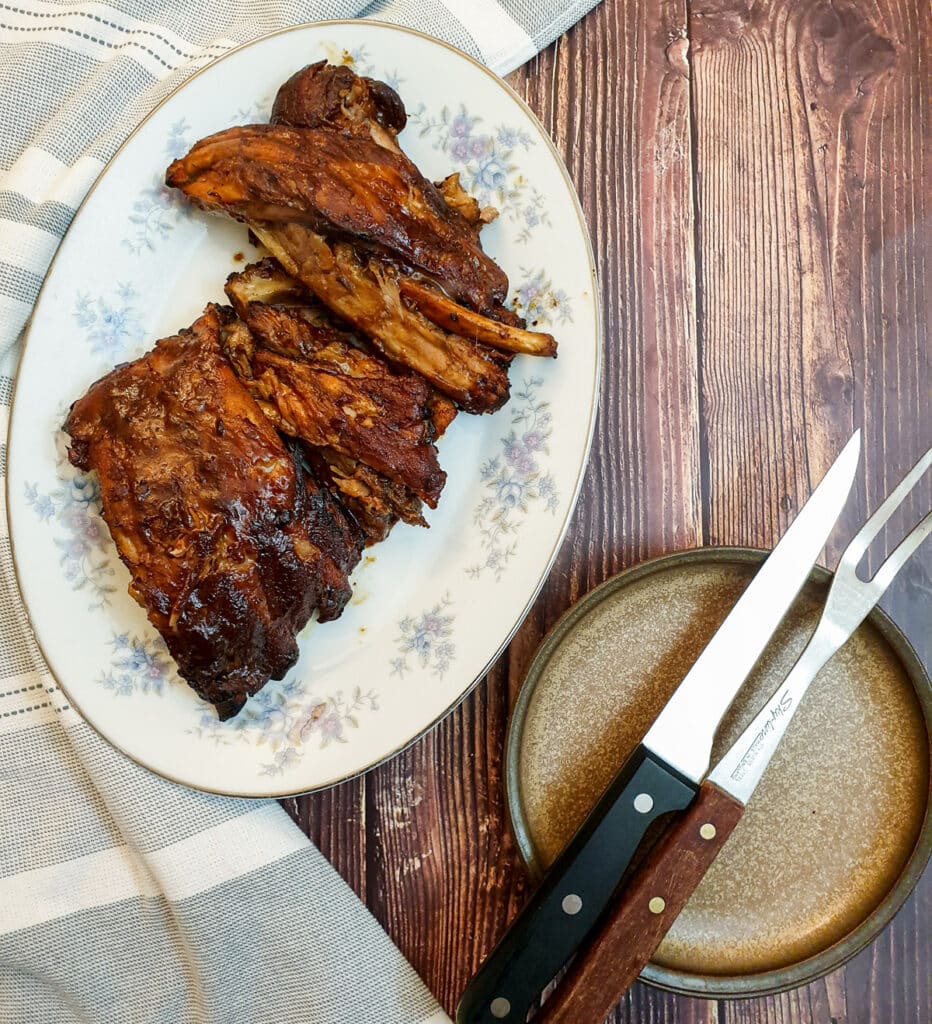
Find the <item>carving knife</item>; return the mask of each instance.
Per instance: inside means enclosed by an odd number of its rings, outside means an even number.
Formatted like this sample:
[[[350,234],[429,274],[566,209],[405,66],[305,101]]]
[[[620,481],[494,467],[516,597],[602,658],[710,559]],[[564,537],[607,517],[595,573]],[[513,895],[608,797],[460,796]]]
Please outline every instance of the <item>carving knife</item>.
[[[932,510],[926,514],[867,582],[858,578],[856,569],[868,545],[932,463],[930,448],[850,543],[839,562],[822,614],[813,636],[784,681],[702,783],[696,800],[668,831],[625,886],[622,894],[596,927],[595,932],[544,1005],[538,1024],[600,1024],[639,974],[733,832],[808,689],[822,667],[858,628],[914,551],[932,535]]]
[[[584,940],[609,902],[651,822],[667,812],[682,810],[693,801],[708,770],[716,728],[805,581],[847,499],[860,458],[860,431],[856,431],[649,729],[510,927],[468,984],[457,1010],[457,1024],[524,1024],[531,1006]]]

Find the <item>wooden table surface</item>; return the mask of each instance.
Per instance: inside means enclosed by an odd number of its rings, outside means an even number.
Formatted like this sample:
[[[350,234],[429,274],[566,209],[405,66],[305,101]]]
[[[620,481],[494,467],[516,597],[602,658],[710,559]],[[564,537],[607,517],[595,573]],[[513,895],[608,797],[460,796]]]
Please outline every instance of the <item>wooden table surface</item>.
[[[922,0],[606,0],[580,24],[510,79],[553,136],[579,192],[599,265],[605,330],[601,409],[587,479],[570,530],[545,589],[506,654],[458,710],[407,751],[362,779],[284,804],[362,898],[450,1012],[469,977],[529,893],[504,814],[503,748],[509,710],[537,644],[568,606],[607,577],[648,557],[695,546],[736,544],[772,547],[855,426],[863,426],[865,454],[855,504],[825,562],[831,566],[849,536],[932,440],[930,293],[926,255],[932,227],[922,156],[929,133],[930,5]],[[804,988],[771,998],[723,1002],[677,997],[637,983],[611,1019],[615,1024],[750,1024],[929,1024],[932,876],[928,874],[886,932],[844,968]],[[932,553],[928,545],[897,580],[884,605],[930,664]],[[928,480],[892,527],[902,529],[931,504]]]

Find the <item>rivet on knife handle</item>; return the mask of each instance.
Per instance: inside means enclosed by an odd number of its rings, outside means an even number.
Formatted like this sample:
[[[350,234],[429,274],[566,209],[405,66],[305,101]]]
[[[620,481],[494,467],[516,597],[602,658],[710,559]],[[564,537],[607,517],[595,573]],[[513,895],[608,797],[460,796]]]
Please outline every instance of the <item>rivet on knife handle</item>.
[[[746,810],[742,802],[706,780],[692,806],[670,829],[636,874],[620,900],[579,955],[546,1004],[534,1024],[600,1024],[608,1016],[623,991],[635,981]]]
[[[664,813],[686,807],[696,794],[697,786],[680,776],[639,746],[547,874],[546,878],[472,979],[462,997],[457,1011],[456,1024],[524,1024],[529,1009],[593,926],[652,821]]]

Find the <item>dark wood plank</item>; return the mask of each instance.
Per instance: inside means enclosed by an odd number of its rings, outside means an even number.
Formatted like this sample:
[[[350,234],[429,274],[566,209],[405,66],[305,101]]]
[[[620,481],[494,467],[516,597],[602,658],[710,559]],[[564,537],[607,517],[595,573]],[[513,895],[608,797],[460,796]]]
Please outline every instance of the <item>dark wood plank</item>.
[[[929,304],[922,286],[928,231],[922,179],[923,83],[928,78],[929,6],[895,0],[757,4],[696,0],[691,5],[693,107],[697,162],[702,423],[707,489],[704,498],[709,542],[772,545],[855,425],[864,427],[863,483],[826,555],[831,565],[850,536],[931,440]],[[844,969],[804,989],[775,998],[723,1004],[722,1022],[898,1022],[917,1024],[930,1019],[928,906],[932,879],[927,875],[918,892],[884,935]],[[897,581],[885,603],[929,662],[929,554],[925,551]],[[893,542],[931,501],[927,483],[890,528]],[[879,542],[867,569],[877,568],[885,543]]]
[[[514,75],[513,83],[539,115],[561,150],[581,198],[600,269],[605,342],[600,416],[587,483],[574,524],[575,555],[565,563],[570,601],[622,567],[666,551],[695,545],[700,540],[693,236],[685,7],[680,0],[655,0],[649,3],[604,3],[554,47]]]
[[[501,756],[508,711],[504,664],[483,683],[478,691],[426,738],[370,778],[369,799],[374,856],[370,860],[370,906],[442,1003],[451,1011],[479,961],[526,897],[526,879],[516,855],[505,814]]]

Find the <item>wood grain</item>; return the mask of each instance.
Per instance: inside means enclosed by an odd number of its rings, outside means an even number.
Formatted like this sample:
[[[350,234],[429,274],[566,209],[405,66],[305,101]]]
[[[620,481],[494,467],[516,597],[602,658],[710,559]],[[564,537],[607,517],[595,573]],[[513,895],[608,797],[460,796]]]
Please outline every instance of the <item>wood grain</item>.
[[[590,467],[571,529],[547,585],[505,656],[468,699],[431,734],[363,779],[286,805],[361,896],[448,1009],[528,892],[505,818],[502,760],[508,713],[534,651],[545,632],[574,601],[606,577],[649,556],[702,544],[773,544],[856,424],[865,427],[864,481],[825,557],[830,565],[852,532],[932,439],[928,272],[929,200],[923,177],[928,121],[930,7],[916,0],[691,0],[604,0],[594,12],[510,79],[558,143],[581,198],[600,272],[605,343],[601,407]],[[635,983],[609,1019],[616,1024],[922,1024],[932,1019],[929,991],[932,878],[928,875],[884,935],[840,970],[803,989],[763,999],[720,1002],[679,997]],[[927,548],[899,578],[884,604],[931,663],[932,554]],[[891,534],[929,505],[931,484],[916,492]]]
[[[703,496],[709,543],[773,544],[855,425],[864,427],[863,482],[828,550],[830,565],[856,528],[931,441],[929,311],[921,283],[929,228],[922,185],[923,81],[928,79],[928,5],[854,0],[753,4],[696,0],[690,8],[700,302],[699,329],[703,449],[708,485]],[[748,1024],[757,1020],[921,1023],[930,1019],[928,979],[929,932],[917,909],[930,898],[928,874],[919,892],[880,940],[835,975],[783,997],[723,1004],[721,1020],[730,1024]],[[910,565],[885,603],[930,661],[929,636],[919,623],[929,615],[929,551]],[[928,484],[898,519],[900,529],[931,504]],[[917,960],[897,959],[908,948]],[[898,539],[892,523],[887,548]]]

